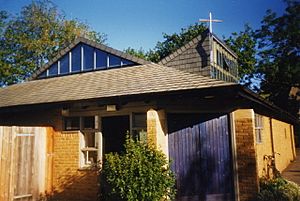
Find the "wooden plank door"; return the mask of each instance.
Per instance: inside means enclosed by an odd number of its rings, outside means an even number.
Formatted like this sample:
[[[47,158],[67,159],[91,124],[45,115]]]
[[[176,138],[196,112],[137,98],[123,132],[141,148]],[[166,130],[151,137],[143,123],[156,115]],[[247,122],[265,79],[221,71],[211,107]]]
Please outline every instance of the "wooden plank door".
[[[14,189],[14,200],[17,201],[31,201],[33,197],[32,193],[33,189],[33,165],[34,157],[33,159],[34,149],[34,140],[35,136],[34,133],[31,133],[19,131],[16,135],[15,142],[16,140],[15,147],[15,156],[14,181],[15,184]]]
[[[169,143],[169,155],[172,162],[171,167],[176,174],[177,196],[177,200],[193,200],[218,201],[233,200],[233,189],[232,168],[231,151],[229,129],[228,116],[205,115],[204,117],[198,114],[173,114],[168,115]]]

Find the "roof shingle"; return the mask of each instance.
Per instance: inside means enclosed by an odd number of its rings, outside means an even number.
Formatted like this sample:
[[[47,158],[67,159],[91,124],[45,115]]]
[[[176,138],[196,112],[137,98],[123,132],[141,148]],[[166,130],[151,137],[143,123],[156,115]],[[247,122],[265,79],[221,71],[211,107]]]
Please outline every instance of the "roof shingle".
[[[212,79],[196,74],[181,71],[152,63],[144,65],[90,72],[46,79],[36,80],[10,86],[0,89],[0,108],[14,106],[47,103],[55,103],[68,101],[83,100],[110,97],[142,94],[164,92],[193,89],[198,89],[219,86],[236,85],[236,84]]]

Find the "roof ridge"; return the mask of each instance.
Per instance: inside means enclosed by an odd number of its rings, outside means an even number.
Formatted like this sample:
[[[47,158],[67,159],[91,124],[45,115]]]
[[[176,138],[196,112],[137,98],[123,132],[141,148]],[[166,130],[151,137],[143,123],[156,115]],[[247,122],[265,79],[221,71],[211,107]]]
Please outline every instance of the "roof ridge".
[[[83,43],[106,52],[123,58],[134,62],[142,65],[147,64],[152,62],[137,57],[116,49],[112,48],[108,46],[91,40],[81,36],[79,37],[78,37],[71,43],[66,47],[59,51],[56,56],[40,68],[33,73],[27,80],[30,81],[36,79],[38,75],[46,70],[53,64],[56,62],[63,56],[77,45],[80,43]]]

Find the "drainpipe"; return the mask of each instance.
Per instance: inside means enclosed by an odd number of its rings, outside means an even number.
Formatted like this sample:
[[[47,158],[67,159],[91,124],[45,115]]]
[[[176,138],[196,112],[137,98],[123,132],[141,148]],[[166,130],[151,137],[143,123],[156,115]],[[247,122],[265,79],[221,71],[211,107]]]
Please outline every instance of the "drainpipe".
[[[269,119],[270,123],[270,129],[271,143],[272,147],[271,145],[272,149],[272,154],[274,157],[274,162],[276,162],[275,157],[276,159],[275,154],[274,140],[273,137],[273,130],[272,119],[271,116]]]

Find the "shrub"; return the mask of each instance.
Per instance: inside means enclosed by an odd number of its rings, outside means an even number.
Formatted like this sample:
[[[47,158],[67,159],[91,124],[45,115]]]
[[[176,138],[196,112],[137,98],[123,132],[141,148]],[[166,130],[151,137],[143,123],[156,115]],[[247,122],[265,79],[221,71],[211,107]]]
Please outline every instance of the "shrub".
[[[268,180],[270,179],[264,179],[264,178],[260,180],[260,191],[257,196],[256,200],[259,201],[300,201],[300,187],[296,184],[290,181],[286,180],[281,177],[279,177],[274,179]]]
[[[125,145],[125,152],[121,154],[114,153],[106,154],[103,169],[101,172],[102,178],[104,181],[101,198],[104,200],[115,200],[138,201],[158,201],[170,199],[172,200],[175,196],[175,178],[169,167],[169,165],[164,154],[154,147],[138,141],[134,141],[131,137],[127,137]]]

